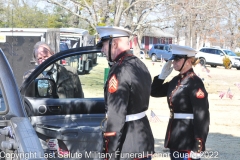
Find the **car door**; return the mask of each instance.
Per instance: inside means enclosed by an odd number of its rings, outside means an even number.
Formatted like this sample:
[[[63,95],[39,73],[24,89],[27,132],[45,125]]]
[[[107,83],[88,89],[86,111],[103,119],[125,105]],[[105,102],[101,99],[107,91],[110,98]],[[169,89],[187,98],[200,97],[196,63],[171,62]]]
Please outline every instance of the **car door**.
[[[159,46],[158,44],[158,50],[156,51],[158,59],[162,59],[167,60],[171,57],[171,52],[169,52],[168,47],[167,48],[164,44],[160,44]]]
[[[207,48],[206,47],[205,52],[208,53],[205,57],[206,58],[206,62],[211,64],[215,64],[216,60],[216,56],[217,56],[215,53],[215,49],[211,49]]]
[[[22,99],[19,90],[17,86],[16,80],[13,74],[13,72],[3,51],[0,48],[0,145],[1,159],[14,159],[18,160],[27,158],[28,159],[38,159],[44,160],[44,153],[41,145],[39,141],[38,137],[33,128],[24,110]],[[32,153],[31,158],[29,155]]]
[[[99,57],[98,62],[93,67],[91,71],[87,74],[81,74],[77,75],[80,81],[82,90],[84,94],[84,97],[61,97],[41,96],[39,91],[42,86],[38,84],[42,81],[48,81],[42,74],[49,66],[58,64],[60,65],[61,59],[66,59],[69,61],[63,66],[65,67],[71,68],[71,73],[77,74],[77,68],[79,67],[78,60],[79,55],[96,53],[100,52],[100,49],[95,47],[85,47],[81,48],[76,48],[60,52],[53,55],[35,69],[22,85],[20,90],[24,100],[24,105],[33,126],[41,142],[45,153],[49,153],[53,150],[49,144],[49,140],[57,144],[54,145],[58,145],[58,151],[61,151],[63,155],[67,158],[98,159],[102,159],[95,153],[101,153],[103,146],[102,127],[102,123],[105,118],[105,107],[103,95],[104,95],[104,71],[109,67],[105,57]],[[58,84],[54,82],[55,89],[59,89]],[[78,156],[76,157],[67,157],[69,156]],[[51,79],[49,82],[53,82]]]
[[[216,54],[216,58],[215,61],[216,59],[215,63],[219,65],[223,65],[223,60],[225,53],[223,51],[216,49],[215,54]]]
[[[156,52],[157,58],[158,59],[162,59],[163,57],[162,58],[163,54],[162,56],[163,52],[163,48],[165,48],[161,45],[156,45],[155,54]]]
[[[172,55],[169,45],[164,45],[164,52],[163,57],[165,60],[169,60],[167,59],[171,58]]]

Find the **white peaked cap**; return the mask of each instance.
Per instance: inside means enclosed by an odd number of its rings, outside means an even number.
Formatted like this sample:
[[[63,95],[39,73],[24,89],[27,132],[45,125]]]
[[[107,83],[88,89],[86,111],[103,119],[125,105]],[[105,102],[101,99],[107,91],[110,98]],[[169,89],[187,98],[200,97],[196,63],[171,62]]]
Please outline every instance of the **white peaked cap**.
[[[122,37],[124,36],[129,37],[131,35],[131,31],[127,29],[122,28],[124,27],[107,26],[97,26],[96,29],[101,38],[108,36],[115,37]]]
[[[171,47],[172,55],[177,55],[181,56],[182,55],[186,55],[188,57],[195,57],[195,56],[197,52],[196,50],[192,48],[187,46],[183,46],[172,44],[171,43]]]

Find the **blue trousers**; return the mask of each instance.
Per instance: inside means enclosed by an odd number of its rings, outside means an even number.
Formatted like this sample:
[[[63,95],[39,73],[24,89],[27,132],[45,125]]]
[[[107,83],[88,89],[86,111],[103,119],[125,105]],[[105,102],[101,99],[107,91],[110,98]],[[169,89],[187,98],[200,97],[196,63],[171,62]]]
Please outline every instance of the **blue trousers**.
[[[171,160],[194,160],[191,158],[189,158],[189,155],[190,153],[186,151],[180,151],[170,150],[170,156]],[[199,159],[193,159],[196,160],[201,160]]]

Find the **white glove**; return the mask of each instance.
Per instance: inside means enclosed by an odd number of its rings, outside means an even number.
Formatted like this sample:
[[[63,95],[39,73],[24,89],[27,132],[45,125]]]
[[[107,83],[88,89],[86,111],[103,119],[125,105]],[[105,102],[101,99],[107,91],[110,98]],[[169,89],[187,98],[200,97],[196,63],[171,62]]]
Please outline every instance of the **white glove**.
[[[161,72],[158,77],[158,79],[162,79],[163,80],[167,78],[167,75],[168,77],[171,73],[173,69],[173,67],[171,67],[172,63],[171,59],[170,61],[169,59],[164,65]]]
[[[190,154],[190,158],[195,159],[200,159],[201,157],[201,153],[199,153],[191,151]]]

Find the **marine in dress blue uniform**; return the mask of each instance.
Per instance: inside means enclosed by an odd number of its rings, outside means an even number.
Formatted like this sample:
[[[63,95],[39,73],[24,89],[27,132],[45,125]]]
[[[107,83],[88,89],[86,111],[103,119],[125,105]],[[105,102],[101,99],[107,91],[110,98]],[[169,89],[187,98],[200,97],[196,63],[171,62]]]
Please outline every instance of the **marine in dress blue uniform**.
[[[170,111],[170,116],[165,139],[165,147],[170,149],[171,159],[188,159],[194,158],[198,159],[202,157],[198,157],[202,151],[205,151],[205,145],[207,137],[209,130],[210,116],[209,111],[208,94],[201,79],[195,74],[191,64],[196,61],[195,57],[194,59],[196,51],[190,47],[175,45],[171,45],[172,49],[172,56],[169,60],[164,66],[160,75],[156,76],[153,81],[151,88],[151,97],[167,97],[167,100]],[[165,81],[166,78],[171,72],[173,68],[181,73],[179,74],[169,81]]]
[[[101,40],[98,44],[98,46],[103,46],[102,51],[106,52],[107,58],[111,67],[109,73],[104,89],[104,93],[107,115],[107,119],[105,125],[105,134],[106,146],[105,151],[113,156],[108,159],[140,159],[145,158],[154,153],[154,140],[151,128],[145,112],[148,108],[151,89],[151,84],[152,80],[149,72],[144,63],[130,52],[130,48],[127,43],[131,32],[120,27],[97,27],[97,32],[99,33]]]

